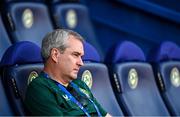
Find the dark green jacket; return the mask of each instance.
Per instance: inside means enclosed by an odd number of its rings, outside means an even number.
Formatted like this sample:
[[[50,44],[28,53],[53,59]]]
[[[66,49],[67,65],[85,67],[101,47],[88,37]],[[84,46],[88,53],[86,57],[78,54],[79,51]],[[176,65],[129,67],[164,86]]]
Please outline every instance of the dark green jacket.
[[[29,85],[27,89],[25,100],[24,102],[25,102],[26,107],[32,116],[33,115],[40,115],[45,116],[43,115],[49,116],[47,115],[54,116],[82,116],[86,114],[77,106],[77,105],[67,98],[64,92],[59,89],[54,80],[45,78],[41,75],[40,76],[33,80]],[[107,114],[93,96],[90,90],[86,84],[83,81],[79,80],[74,80],[73,83],[77,84],[81,90],[93,100],[99,109],[99,110],[104,117]],[[88,101],[88,105],[85,107],[89,114],[90,113],[96,113],[96,111],[93,105],[90,101]]]

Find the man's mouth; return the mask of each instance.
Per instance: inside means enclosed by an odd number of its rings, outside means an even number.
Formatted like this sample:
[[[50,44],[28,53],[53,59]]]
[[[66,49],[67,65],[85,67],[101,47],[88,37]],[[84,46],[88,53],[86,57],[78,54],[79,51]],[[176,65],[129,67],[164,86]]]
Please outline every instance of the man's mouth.
[[[80,70],[78,69],[74,69],[74,71],[78,72]]]

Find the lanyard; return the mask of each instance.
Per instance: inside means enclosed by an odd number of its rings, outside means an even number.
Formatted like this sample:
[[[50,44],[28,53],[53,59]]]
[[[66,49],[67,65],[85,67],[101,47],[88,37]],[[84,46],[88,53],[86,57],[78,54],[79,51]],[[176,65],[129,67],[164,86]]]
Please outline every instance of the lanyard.
[[[87,97],[92,104],[93,104],[97,112],[99,117],[101,117],[102,116],[98,108],[94,102],[94,101],[89,98],[83,93],[81,92],[83,91],[80,91],[77,85],[71,82],[70,84],[71,84],[73,88],[74,88],[83,95]]]
[[[82,105],[82,104],[77,101],[75,97],[74,99],[74,95],[73,97],[69,92],[70,91],[67,91],[65,87],[61,84],[57,82],[56,83],[60,90],[62,90],[65,94],[66,92],[66,94],[71,101],[74,102],[77,106],[78,104],[78,107],[88,116],[86,117],[91,117],[87,111]],[[74,89],[75,87],[76,92],[77,91],[88,98],[89,100],[94,106],[97,112],[99,117],[101,117],[102,116],[98,108],[94,102],[83,93],[81,92],[83,91],[80,91],[77,85],[71,82],[70,84],[71,84]],[[42,75],[46,78],[50,78],[50,77],[47,73],[43,72],[42,71]]]

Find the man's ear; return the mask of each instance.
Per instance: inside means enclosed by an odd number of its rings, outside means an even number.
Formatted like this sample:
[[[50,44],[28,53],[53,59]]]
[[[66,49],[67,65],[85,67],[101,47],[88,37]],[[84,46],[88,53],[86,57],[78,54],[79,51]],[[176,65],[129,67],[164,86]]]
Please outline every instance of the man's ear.
[[[52,60],[56,63],[58,62],[58,58],[60,53],[58,49],[56,48],[52,48],[51,51],[51,56]]]

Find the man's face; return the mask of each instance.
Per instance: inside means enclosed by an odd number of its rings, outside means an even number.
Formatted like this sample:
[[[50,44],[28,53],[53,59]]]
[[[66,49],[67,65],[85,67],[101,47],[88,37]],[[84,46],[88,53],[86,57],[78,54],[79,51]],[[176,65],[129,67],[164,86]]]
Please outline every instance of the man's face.
[[[84,50],[82,42],[80,40],[76,39],[72,36],[70,36],[68,41],[67,42],[68,46],[63,53],[60,53],[60,56],[58,58],[58,68],[60,72],[60,75],[64,78],[68,78],[65,80],[72,80],[77,78],[77,75],[80,68],[83,64],[82,57],[84,54]]]

